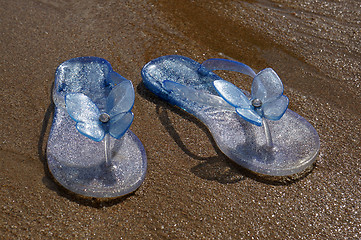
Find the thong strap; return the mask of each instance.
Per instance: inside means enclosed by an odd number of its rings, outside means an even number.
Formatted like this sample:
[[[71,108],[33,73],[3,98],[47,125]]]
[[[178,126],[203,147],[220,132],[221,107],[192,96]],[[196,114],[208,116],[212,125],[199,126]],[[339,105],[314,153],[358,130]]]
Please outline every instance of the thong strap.
[[[206,69],[210,71],[219,70],[225,70],[238,72],[251,76],[253,79],[256,75],[256,74],[253,70],[253,69],[246,65],[242,63],[235,61],[226,59],[222,59],[214,58],[213,59],[209,59],[203,62],[200,67],[198,71],[201,73]]]

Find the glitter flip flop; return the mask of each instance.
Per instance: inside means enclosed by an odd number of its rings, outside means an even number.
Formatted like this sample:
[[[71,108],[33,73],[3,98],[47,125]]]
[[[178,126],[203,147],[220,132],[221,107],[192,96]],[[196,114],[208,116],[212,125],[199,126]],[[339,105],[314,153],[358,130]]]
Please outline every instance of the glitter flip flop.
[[[47,145],[47,152],[48,166],[56,181],[71,191],[84,196],[102,198],[112,198],[122,196],[136,190],[144,180],[147,166],[147,161],[144,147],[138,138],[129,129],[133,119],[132,109],[135,95],[132,83],[112,70],[111,66],[106,60],[95,57],[81,57],[68,60],[57,67],[53,92],[53,98],[55,105],[54,117]]]
[[[283,95],[283,84],[275,72],[269,68],[263,70],[257,74],[245,64],[225,59],[211,59],[200,64],[186,57],[173,55],[160,57],[149,62],[142,68],[142,76],[145,86],[164,100],[183,109],[196,117],[207,126],[221,151],[238,164],[254,172],[270,176],[289,176],[311,168],[319,152],[319,137],[315,129],[303,118],[296,113],[288,109],[288,98]],[[251,76],[253,81],[251,94],[241,90],[232,84],[224,80],[212,72],[214,70],[225,70],[236,71]]]

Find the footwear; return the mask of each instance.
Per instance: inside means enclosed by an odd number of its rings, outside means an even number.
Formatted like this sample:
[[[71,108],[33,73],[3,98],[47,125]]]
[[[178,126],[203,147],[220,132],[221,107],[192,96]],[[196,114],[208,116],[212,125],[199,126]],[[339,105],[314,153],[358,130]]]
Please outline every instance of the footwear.
[[[84,196],[102,198],[112,198],[122,196],[136,190],[144,180],[147,166],[147,161],[144,147],[138,138],[128,129],[133,121],[133,114],[131,110],[134,103],[134,90],[131,82],[112,70],[111,66],[106,60],[95,57],[79,57],[64,62],[56,70],[53,92],[53,98],[55,105],[54,117],[47,145],[47,152],[48,166],[56,181],[71,191]]]
[[[236,163],[256,173],[272,176],[289,176],[303,171],[311,167],[315,160],[320,147],[318,134],[312,126],[303,118],[296,113],[288,109],[288,98],[283,95],[283,85],[276,73],[271,69],[266,69],[257,74],[248,66],[238,62],[222,59],[211,59],[200,64],[186,57],[173,55],[160,57],[149,62],[142,68],[142,76],[145,86],[157,95],[166,101],[181,108],[196,117],[207,126],[221,151]],[[252,93],[250,94],[240,89],[216,75],[212,70],[227,70],[240,72],[254,78],[252,86]]]

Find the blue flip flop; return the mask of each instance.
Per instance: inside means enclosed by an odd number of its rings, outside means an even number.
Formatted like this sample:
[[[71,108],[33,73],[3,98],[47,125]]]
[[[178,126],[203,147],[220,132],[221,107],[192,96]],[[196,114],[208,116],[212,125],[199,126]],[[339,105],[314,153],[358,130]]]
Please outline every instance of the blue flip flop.
[[[265,69],[257,74],[247,65],[234,61],[223,59],[210,59],[201,64],[187,57],[173,55],[158,58],[151,61],[144,66],[141,73],[145,86],[161,98],[195,116],[207,126],[221,151],[236,163],[256,173],[272,176],[290,176],[311,168],[318,154],[320,146],[318,134],[311,124],[296,113],[288,109],[288,98],[283,95],[283,85],[277,74],[270,68]],[[253,78],[251,95],[213,73],[212,70],[228,70],[243,73]]]
[[[63,62],[56,70],[53,92],[53,98],[55,105],[54,117],[47,145],[47,156],[49,169],[56,181],[69,190],[84,196],[100,198],[112,198],[122,196],[135,191],[144,180],[147,166],[147,160],[144,148],[141,142],[129,129],[133,119],[132,109],[135,97],[132,83],[112,70],[111,65],[106,60],[95,57],[79,57]]]

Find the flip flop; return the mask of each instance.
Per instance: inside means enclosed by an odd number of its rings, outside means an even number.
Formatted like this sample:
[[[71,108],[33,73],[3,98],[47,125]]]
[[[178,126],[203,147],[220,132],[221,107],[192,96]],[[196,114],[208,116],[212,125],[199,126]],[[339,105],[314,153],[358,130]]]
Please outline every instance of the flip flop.
[[[234,61],[223,59],[210,59],[201,64],[187,57],[173,55],[160,57],[151,61],[144,66],[141,73],[145,86],[161,98],[195,116],[207,126],[221,151],[236,163],[254,172],[270,176],[290,176],[311,168],[319,152],[319,137],[315,129],[303,118],[296,113],[288,109],[288,98],[283,95],[283,85],[276,73],[270,68],[262,70],[258,75],[247,65]],[[251,94],[240,89],[215,74],[212,70],[225,70],[236,71],[254,77]]]
[[[144,180],[147,166],[147,160],[144,148],[139,139],[128,129],[133,121],[133,114],[131,110],[134,103],[134,90],[131,82],[112,70],[111,65],[106,60],[95,57],[79,57],[63,62],[56,70],[53,92],[53,98],[55,105],[54,117],[47,145],[47,156],[49,169],[56,181],[71,191],[84,196],[100,198],[112,198],[122,196],[136,190]]]

